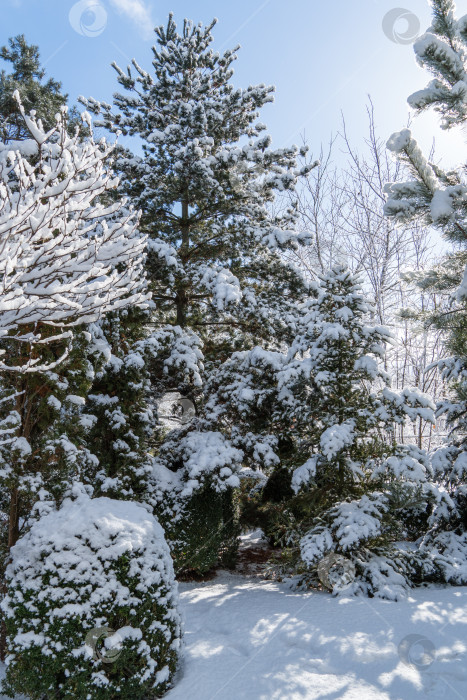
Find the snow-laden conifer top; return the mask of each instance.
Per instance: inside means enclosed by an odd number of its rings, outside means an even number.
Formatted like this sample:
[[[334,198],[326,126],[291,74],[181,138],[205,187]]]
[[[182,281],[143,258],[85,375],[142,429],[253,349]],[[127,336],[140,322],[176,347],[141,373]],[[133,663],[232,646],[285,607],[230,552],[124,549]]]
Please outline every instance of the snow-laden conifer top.
[[[135,502],[113,500],[106,497],[92,499],[82,485],[74,484],[72,496],[65,499],[61,507],[41,517],[11,550],[11,562],[7,569],[8,593],[2,602],[2,609],[13,631],[9,641],[8,671],[10,675],[23,674],[33,688],[39,683],[41,696],[49,695],[56,686],[64,697],[101,697],[99,689],[106,687],[106,697],[159,697],[166,691],[176,666],[181,636],[181,624],[178,608],[178,591],[169,550],[162,528],[147,508]],[[105,632],[105,649],[114,655],[110,664],[104,651],[96,651],[97,640]],[[38,678],[30,678],[31,658],[42,667]],[[63,671],[55,687],[54,673],[59,664]],[[87,694],[78,694],[84,684]],[[26,605],[27,615],[22,614]]]
[[[62,582],[67,581],[73,588],[92,583],[94,591],[90,599],[115,597],[115,601],[122,605],[129,594],[128,588],[118,582],[115,575],[104,574],[96,564],[98,558],[105,566],[125,554],[145,554],[134,562],[129,575],[139,575],[141,591],[161,581],[161,571],[172,572],[172,563],[162,527],[145,507],[135,502],[119,501],[104,497],[92,499],[83,491],[75,500],[66,499],[61,508],[44,516],[34,524],[29,532],[17,542],[13,550],[13,561],[9,568],[9,576],[16,583],[23,583],[25,588],[39,590],[43,584],[40,574],[44,572],[44,556],[49,570],[59,570]],[[70,604],[55,609],[54,613],[61,617],[74,610],[73,598],[69,590],[66,596]],[[65,588],[57,588],[55,592],[57,603],[65,592]],[[163,567],[156,565],[159,559]]]

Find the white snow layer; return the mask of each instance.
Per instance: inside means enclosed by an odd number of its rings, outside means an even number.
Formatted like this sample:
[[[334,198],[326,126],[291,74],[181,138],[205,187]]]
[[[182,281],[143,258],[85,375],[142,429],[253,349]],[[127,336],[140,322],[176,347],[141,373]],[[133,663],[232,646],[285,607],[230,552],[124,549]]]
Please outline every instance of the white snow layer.
[[[222,572],[213,582],[181,584],[181,600],[186,619],[186,653],[184,666],[177,684],[166,696],[167,700],[323,700],[412,700],[425,698],[455,700],[467,697],[467,587],[439,588],[435,587],[413,590],[407,600],[396,603],[371,599],[336,597],[321,592],[295,593],[283,584],[253,580]],[[409,635],[419,635],[418,645]],[[422,669],[419,659],[426,664]]]
[[[467,587],[429,587],[412,591],[407,599],[396,603],[372,599],[337,597],[322,592],[295,593],[283,584],[254,580],[222,572],[215,580],[204,583],[181,583],[181,601],[186,620],[186,642],[185,659],[176,686],[164,697],[168,700],[329,700],[459,700],[467,697]]]

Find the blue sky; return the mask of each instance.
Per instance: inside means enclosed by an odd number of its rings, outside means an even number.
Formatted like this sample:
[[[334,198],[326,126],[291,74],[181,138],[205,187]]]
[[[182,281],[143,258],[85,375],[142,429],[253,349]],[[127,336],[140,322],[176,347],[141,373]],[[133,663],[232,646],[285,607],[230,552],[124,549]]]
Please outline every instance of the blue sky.
[[[28,41],[38,44],[48,74],[61,80],[73,103],[79,94],[109,100],[117,85],[111,60],[125,67],[132,56],[145,67],[150,65],[153,25],[166,22],[170,10],[180,24],[185,16],[204,23],[216,16],[219,20],[215,33],[215,49],[225,49],[238,43],[242,45],[235,67],[234,83],[241,86],[262,82],[276,85],[276,103],[265,108],[262,116],[277,147],[300,141],[304,133],[314,153],[339,129],[342,109],[352,139],[358,146],[364,137],[366,126],[365,106],[368,93],[372,96],[376,112],[378,131],[385,138],[405,125],[409,111],[405,101],[409,93],[424,86],[429,76],[415,64],[412,46],[391,41],[383,31],[382,22],[386,14],[400,4],[410,15],[409,20],[424,29],[430,24],[430,10],[426,0],[341,0],[326,3],[321,0],[238,0],[231,2],[223,0],[14,0],[3,0],[0,42],[5,44],[8,37],[24,33]],[[436,116],[421,116],[414,121],[413,132],[426,150],[436,135],[437,154],[445,164],[455,163],[466,144],[462,133],[443,133],[437,127]],[[394,32],[412,31],[405,18],[394,24]],[[458,3],[458,15],[467,14],[467,0]]]

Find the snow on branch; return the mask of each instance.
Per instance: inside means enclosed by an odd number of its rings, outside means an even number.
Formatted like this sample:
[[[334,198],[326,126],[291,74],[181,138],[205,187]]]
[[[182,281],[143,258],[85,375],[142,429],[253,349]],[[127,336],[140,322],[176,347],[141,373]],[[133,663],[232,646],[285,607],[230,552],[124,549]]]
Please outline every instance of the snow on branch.
[[[138,214],[127,207],[124,200],[113,199],[108,195],[118,184],[107,162],[114,147],[103,139],[96,143],[92,135],[83,139],[77,130],[72,137],[66,131],[66,111],[56,114],[56,127],[47,133],[33,114],[27,116],[16,94],[21,111],[31,135],[29,140],[0,145],[0,336],[29,334],[27,342],[49,342],[57,337],[41,330],[43,326],[65,328],[96,321],[104,314],[130,305],[144,306],[149,296],[146,291],[144,264],[146,238],[137,231]],[[82,117],[90,125],[89,114]]]

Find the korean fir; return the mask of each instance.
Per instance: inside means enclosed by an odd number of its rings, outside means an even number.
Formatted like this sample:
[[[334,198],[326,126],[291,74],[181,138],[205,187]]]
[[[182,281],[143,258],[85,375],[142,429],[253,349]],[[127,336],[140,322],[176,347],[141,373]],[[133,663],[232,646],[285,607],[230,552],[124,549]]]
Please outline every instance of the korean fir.
[[[338,554],[346,558],[356,572],[352,585],[353,591],[396,599],[411,583],[418,573],[413,558],[397,545],[397,541],[414,539],[410,529],[410,517],[420,510],[424,511],[432,496],[427,455],[415,445],[395,443],[395,426],[420,417],[433,421],[433,406],[429,398],[415,390],[405,389],[400,393],[391,391],[389,378],[380,365],[392,334],[384,327],[371,325],[372,310],[356,278],[343,266],[335,266],[321,278],[317,294],[305,305],[299,330],[289,352],[287,361],[278,373],[279,399],[300,443],[302,464],[294,466],[291,485],[297,495],[291,502],[297,516],[293,524],[291,541],[298,545],[307,576],[316,577],[320,563],[327,555]]]
[[[196,407],[197,418],[178,429],[155,435],[154,447],[157,464],[154,493],[161,492],[161,467],[175,473],[180,486],[176,512],[185,512],[198,489],[212,489],[211,498],[199,498],[200,505],[218,499],[219,521],[213,529],[219,531],[232,517],[232,507],[221,507],[220,498],[235,485],[240,442],[235,444],[203,416],[206,383],[233,351],[260,344],[271,348],[288,339],[296,317],[296,302],[306,290],[302,277],[282,259],[280,252],[299,245],[308,238],[294,233],[295,212],[293,207],[280,217],[272,215],[270,207],[277,192],[292,190],[301,172],[296,163],[297,148],[272,149],[263,124],[258,121],[259,109],[273,100],[273,88],[261,85],[235,89],[232,80],[236,49],[220,54],[212,50],[214,21],[207,26],[186,21],[179,33],[171,15],[166,27],[156,28],[157,44],[153,49],[152,71],[145,70],[135,60],[126,72],[115,65],[123,92],[115,95],[113,106],[84,99],[87,107],[101,114],[101,124],[111,130],[137,137],[143,149],[141,157],[122,152],[118,165],[122,175],[122,190],[141,211],[141,230],[149,235],[147,270],[156,310],[152,315],[154,343],[162,343],[165,350],[151,366],[151,381],[157,397],[170,390],[186,396]],[[202,459],[204,466],[194,480],[189,466],[203,443],[215,447],[216,460]],[[192,528],[193,544],[184,548],[196,569],[196,552],[207,545],[204,528],[197,539]],[[210,562],[217,561],[219,538],[212,539]],[[206,520],[202,513],[193,522]]]

